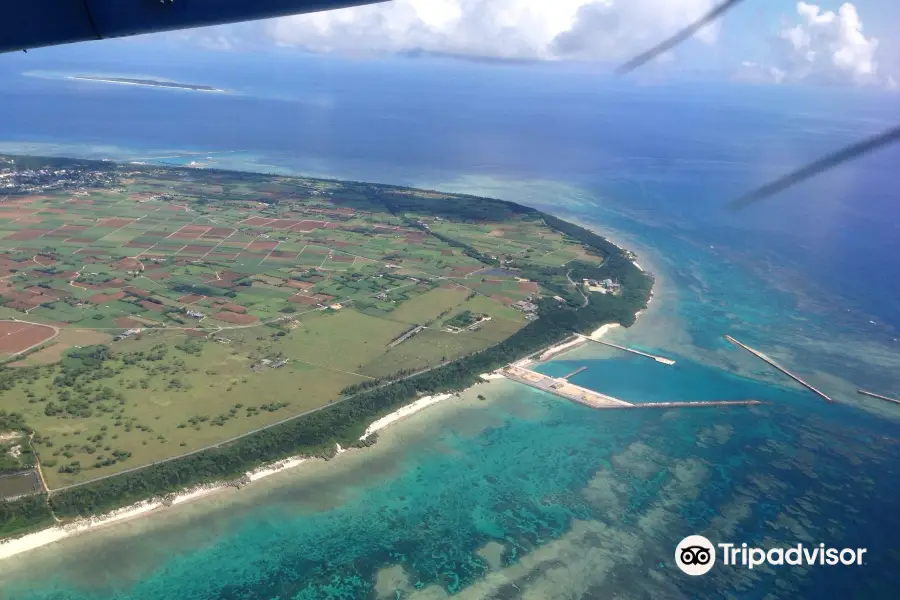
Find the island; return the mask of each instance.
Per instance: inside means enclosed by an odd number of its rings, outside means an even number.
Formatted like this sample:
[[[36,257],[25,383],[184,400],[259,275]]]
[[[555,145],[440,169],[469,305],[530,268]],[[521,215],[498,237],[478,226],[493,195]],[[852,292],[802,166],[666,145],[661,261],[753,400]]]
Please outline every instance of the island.
[[[596,233],[546,213],[508,201],[390,185],[252,173],[42,157],[0,156],[0,177],[5,193],[0,209],[0,479],[0,539],[106,512],[150,498],[163,499],[192,487],[250,480],[254,471],[275,461],[334,456],[340,449],[377,444],[378,429],[400,416],[466,389],[494,371],[572,337],[615,322],[629,327],[650,298],[653,279],[634,263],[634,256]],[[595,294],[582,281],[616,283]]]
[[[175,89],[210,92],[223,92],[224,90],[205,85],[189,84],[148,79],[125,78],[117,77],[105,77],[81,75],[71,76],[71,79],[98,82],[123,84]]]

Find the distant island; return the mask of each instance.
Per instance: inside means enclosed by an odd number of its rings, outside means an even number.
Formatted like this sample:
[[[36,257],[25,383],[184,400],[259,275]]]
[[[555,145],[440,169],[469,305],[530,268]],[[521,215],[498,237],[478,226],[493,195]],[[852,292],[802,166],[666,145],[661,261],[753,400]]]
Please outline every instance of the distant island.
[[[78,75],[70,77],[73,79],[100,82],[126,84],[155,87],[182,89],[195,91],[218,92],[223,92],[224,90],[204,85],[188,84],[148,79],[125,78],[113,77],[102,77]]]

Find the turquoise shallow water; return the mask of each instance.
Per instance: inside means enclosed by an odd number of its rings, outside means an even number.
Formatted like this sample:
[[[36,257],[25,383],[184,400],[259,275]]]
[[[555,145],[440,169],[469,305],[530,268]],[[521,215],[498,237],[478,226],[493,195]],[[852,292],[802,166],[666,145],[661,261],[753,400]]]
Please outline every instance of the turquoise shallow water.
[[[322,474],[289,480],[250,502],[227,503],[179,524],[146,529],[141,535],[109,535],[104,539],[76,538],[61,552],[34,553],[25,572],[0,575],[0,599],[18,600],[371,598],[380,569],[402,564],[410,585],[387,597],[440,597],[436,591],[470,597],[517,597],[513,585],[526,597],[566,597],[566,589],[600,599],[627,588],[636,597],[691,597],[728,591],[750,599],[778,590],[783,596],[855,590],[857,597],[885,597],[900,583],[893,535],[900,525],[892,508],[898,491],[899,428],[853,409],[823,407],[805,394],[730,377],[725,382],[705,366],[687,363],[698,396],[738,385],[757,395],[769,394],[773,404],[764,408],[675,411],[595,411],[503,383],[490,402],[471,401],[401,425],[402,437],[342,466],[340,459]],[[869,547],[868,562],[864,567],[763,572],[721,568],[700,581],[683,577],[671,561],[675,544],[688,533],[705,533],[710,539],[765,544],[806,542]],[[503,544],[502,564],[493,572],[477,551],[490,541]],[[590,373],[601,374],[597,363],[582,360]],[[317,496],[336,498],[331,505],[316,503]]]

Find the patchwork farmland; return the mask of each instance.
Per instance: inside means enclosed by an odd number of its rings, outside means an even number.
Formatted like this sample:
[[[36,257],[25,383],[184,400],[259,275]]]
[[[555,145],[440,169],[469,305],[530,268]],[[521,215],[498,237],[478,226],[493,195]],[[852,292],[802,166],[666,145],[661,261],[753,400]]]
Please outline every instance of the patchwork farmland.
[[[344,388],[434,366],[490,346],[514,334],[528,322],[540,297],[569,301],[568,290],[551,291],[522,275],[530,270],[598,259],[521,207],[496,201],[368,184],[253,174],[1,156],[0,172],[13,190],[0,198],[0,361],[0,410],[19,413],[36,433],[33,442],[51,489],[192,451],[340,399]],[[462,314],[480,316],[464,328],[444,325]]]

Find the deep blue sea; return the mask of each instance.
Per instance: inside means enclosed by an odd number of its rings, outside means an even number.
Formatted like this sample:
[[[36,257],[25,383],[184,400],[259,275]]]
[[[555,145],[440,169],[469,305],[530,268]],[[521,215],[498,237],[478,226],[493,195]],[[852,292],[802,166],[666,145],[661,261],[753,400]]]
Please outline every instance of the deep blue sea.
[[[610,339],[676,358],[674,366],[586,346],[540,367],[555,376],[588,366],[573,382],[634,402],[757,398],[770,404],[753,409],[613,412],[594,411],[509,384],[490,384],[487,401],[464,400],[405,422],[362,457],[343,458],[227,501],[199,503],[180,514],[117,527],[0,563],[0,599],[322,598],[681,598],[893,598],[900,584],[900,517],[894,508],[900,487],[900,410],[856,396],[858,387],[900,397],[900,210],[896,148],[868,157],[739,214],[723,209],[725,202],[803,162],[900,121],[898,96],[876,91],[747,86],[692,78],[652,84],[619,80],[581,66],[493,65],[435,59],[350,60],[289,55],[143,53],[121,43],[113,56],[92,49],[5,56],[0,59],[0,150],[177,163],[195,151],[221,167],[333,176],[471,192],[525,203],[596,228],[638,253],[638,262],[657,277],[654,301],[632,329],[613,331]],[[714,571],[703,579],[683,577],[672,561],[673,546],[690,532],[715,540],[771,546],[801,543],[870,548],[863,567]],[[224,95],[69,81],[65,76],[84,73],[165,78],[227,89]],[[829,406],[723,340],[727,332],[790,366],[841,402]]]

